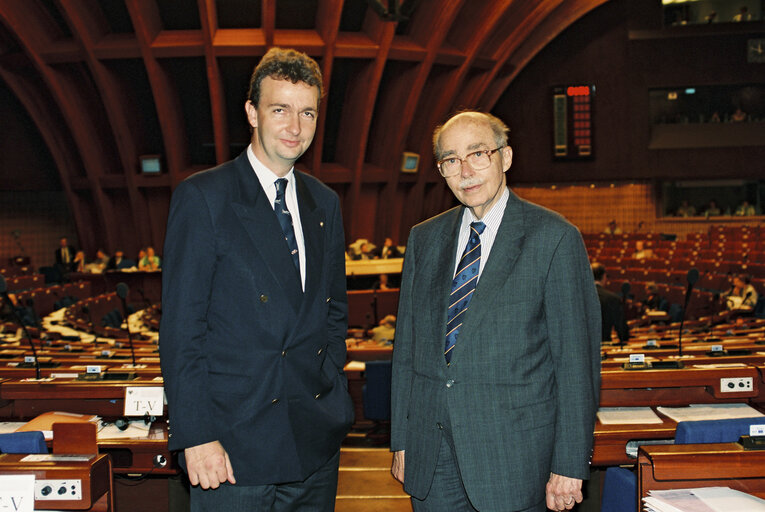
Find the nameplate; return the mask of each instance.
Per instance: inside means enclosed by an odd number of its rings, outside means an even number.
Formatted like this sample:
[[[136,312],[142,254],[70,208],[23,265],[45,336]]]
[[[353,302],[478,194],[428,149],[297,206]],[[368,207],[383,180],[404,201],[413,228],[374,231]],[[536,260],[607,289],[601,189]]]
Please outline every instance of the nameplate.
[[[712,345],[711,350],[713,352],[722,352],[723,350],[723,345]]]
[[[629,362],[633,364],[641,364],[645,362],[645,355],[643,354],[630,354],[629,358]]]
[[[86,368],[86,373],[89,374],[100,374],[102,371],[102,367],[99,365],[87,365]]]
[[[35,474],[21,474],[19,475],[4,475],[0,476],[0,510],[4,511],[23,512],[34,512],[34,490]]]
[[[124,412],[124,416],[146,416],[146,415],[158,417],[163,414],[164,403],[163,399],[164,393],[164,388],[160,386],[144,387],[130,386],[125,389]]]
[[[35,359],[34,356],[25,356],[24,358],[24,362],[27,363],[35,363]]]
[[[750,425],[750,433],[749,435],[753,437],[758,436],[765,436],[765,424],[761,424],[757,425]]]
[[[646,342],[646,346],[651,347],[658,347],[658,343],[657,340],[653,339],[648,339]]]

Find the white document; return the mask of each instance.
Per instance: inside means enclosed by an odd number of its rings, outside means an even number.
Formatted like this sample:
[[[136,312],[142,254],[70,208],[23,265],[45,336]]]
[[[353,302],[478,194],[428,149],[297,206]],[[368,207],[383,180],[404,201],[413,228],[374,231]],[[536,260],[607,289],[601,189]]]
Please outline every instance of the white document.
[[[688,407],[657,407],[657,411],[669,417],[677,422],[684,421],[715,420],[720,419],[747,418],[765,416],[764,414],[758,411],[747,404],[741,403],[735,403],[731,404],[692,404]]]
[[[765,501],[752,495],[725,487],[701,487],[703,488],[679,489],[659,491],[650,491],[649,496],[643,499],[647,511],[661,512],[765,512]]]
[[[660,424],[663,422],[650,407],[600,407],[597,413],[597,417],[602,424]]]
[[[0,510],[5,510],[17,512],[34,512],[34,486],[35,478],[34,474],[20,474],[18,475],[4,475],[0,476]]]

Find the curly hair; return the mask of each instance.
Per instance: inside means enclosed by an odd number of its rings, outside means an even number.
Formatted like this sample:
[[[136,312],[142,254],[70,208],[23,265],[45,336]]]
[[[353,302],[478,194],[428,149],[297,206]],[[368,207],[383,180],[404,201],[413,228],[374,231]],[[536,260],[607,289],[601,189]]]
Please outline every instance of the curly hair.
[[[267,51],[254,70],[251,76],[247,98],[257,108],[260,96],[261,84],[264,78],[269,77],[278,80],[287,80],[293,83],[303,82],[311,86],[317,86],[320,99],[323,93],[323,87],[321,70],[315,60],[304,53],[291,49],[273,47]]]

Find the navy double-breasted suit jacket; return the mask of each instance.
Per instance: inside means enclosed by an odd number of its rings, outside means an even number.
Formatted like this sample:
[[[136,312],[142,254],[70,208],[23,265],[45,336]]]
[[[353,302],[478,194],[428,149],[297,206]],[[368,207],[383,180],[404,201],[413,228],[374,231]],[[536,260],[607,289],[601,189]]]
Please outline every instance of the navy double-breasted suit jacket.
[[[541,503],[550,472],[582,480],[588,477],[600,380],[600,309],[585,248],[578,230],[557,214],[521,199],[511,192],[498,232],[462,325],[449,365],[445,364],[444,353],[448,303],[454,271],[459,227],[464,207],[459,206],[414,227],[410,233],[404,263],[393,360],[391,450],[405,450],[405,491],[418,498],[425,498],[431,486],[444,427],[450,428],[461,478],[471,503],[480,511],[524,510]]]
[[[179,185],[172,196],[164,252],[160,356],[169,410],[169,448],[176,451],[218,439],[229,454],[237,484],[250,485],[276,484],[303,480],[334,455],[353,421],[353,410],[343,369],[346,357],[347,305],[344,262],[344,240],[338,196],[310,175],[295,170],[296,191],[305,244],[306,262],[305,292],[274,211],[244,152],[234,160],[190,177]]]

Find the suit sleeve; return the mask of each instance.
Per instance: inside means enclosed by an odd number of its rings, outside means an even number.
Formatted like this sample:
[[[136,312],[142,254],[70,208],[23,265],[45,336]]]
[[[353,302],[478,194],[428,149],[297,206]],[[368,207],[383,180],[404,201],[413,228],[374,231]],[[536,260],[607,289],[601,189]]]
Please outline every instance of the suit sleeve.
[[[165,258],[162,287],[162,317],[159,340],[162,371],[170,421],[170,434],[168,445],[172,451],[216,440],[210,417],[213,409],[207,379],[207,362],[204,348],[207,330],[207,313],[215,267],[215,234],[212,219],[205,197],[194,184],[187,181],[178,186],[172,197],[163,254]]]
[[[340,372],[342,372],[346,359],[346,345],[345,340],[347,336],[348,317],[347,284],[345,272],[345,247],[343,227],[338,198],[333,195],[333,204],[329,215],[331,230],[328,237],[329,251],[328,258],[330,271],[329,284],[329,305],[327,330],[328,340],[328,353]]]
[[[412,376],[412,357],[414,340],[412,302],[412,292],[415,270],[415,245],[414,236],[410,235],[407,245],[402,272],[394,348],[393,353],[391,399],[391,451],[405,450],[409,404]]]
[[[592,450],[595,415],[599,400],[600,378],[600,345],[601,329],[600,308],[586,252],[581,237],[575,229],[571,228],[566,231],[560,240],[551,261],[545,285],[544,300],[549,343],[555,369],[555,390],[557,401],[553,459],[551,469],[554,473],[574,478],[585,479],[589,478],[589,462]]]

